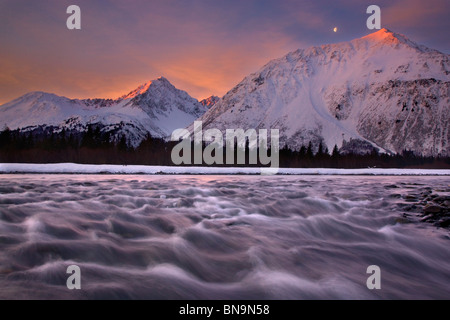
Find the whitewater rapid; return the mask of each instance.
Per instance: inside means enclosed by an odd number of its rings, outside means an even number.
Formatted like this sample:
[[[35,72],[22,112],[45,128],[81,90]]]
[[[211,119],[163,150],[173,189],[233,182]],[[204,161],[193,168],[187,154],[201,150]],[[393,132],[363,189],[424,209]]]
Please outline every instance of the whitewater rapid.
[[[298,176],[214,176],[72,175],[0,174],[0,299],[38,298],[67,299],[383,299],[450,299],[450,231],[405,215],[405,205],[411,197],[430,191],[447,195],[450,191],[448,177]],[[66,286],[68,265],[78,265],[81,270],[82,290],[69,290]],[[381,290],[368,290],[366,268],[375,264],[381,269]]]

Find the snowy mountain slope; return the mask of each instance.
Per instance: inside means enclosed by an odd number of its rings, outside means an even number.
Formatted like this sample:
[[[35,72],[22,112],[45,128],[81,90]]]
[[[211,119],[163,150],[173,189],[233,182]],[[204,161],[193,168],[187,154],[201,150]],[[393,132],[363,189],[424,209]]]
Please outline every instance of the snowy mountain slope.
[[[450,77],[449,55],[418,45],[401,35],[383,29],[365,37],[347,42],[294,51],[281,58],[270,62],[257,72],[250,75],[230,91],[211,109],[200,118],[204,123],[204,129],[217,128],[223,131],[228,128],[251,128],[280,129],[281,144],[297,149],[311,141],[316,145],[321,141],[331,150],[335,144],[342,146],[344,140],[359,139],[385,150],[400,152],[405,149],[428,155],[449,155],[449,85]]]
[[[53,126],[62,129],[85,131],[88,124],[97,124],[101,126],[103,131],[116,131],[118,136],[125,134],[130,145],[137,146],[148,133],[155,137],[165,137],[170,135],[174,129],[186,126],[204,113],[207,109],[196,100],[183,91],[176,89],[167,79],[160,77],[141,86],[135,90],[115,100],[109,99],[88,99],[84,100],[70,99],[43,92],[33,92],[0,106],[0,124],[2,128],[6,126],[12,129],[32,130],[40,126]]]

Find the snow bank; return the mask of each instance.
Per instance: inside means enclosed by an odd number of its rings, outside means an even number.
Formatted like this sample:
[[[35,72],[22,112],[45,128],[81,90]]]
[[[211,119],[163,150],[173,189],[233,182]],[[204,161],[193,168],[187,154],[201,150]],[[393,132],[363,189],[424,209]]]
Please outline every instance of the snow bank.
[[[37,173],[60,174],[199,174],[208,175],[239,174],[258,175],[262,172],[261,168],[212,167],[192,167],[170,166],[152,166],[130,165],[92,165],[68,163],[48,164],[0,163],[0,173]],[[419,175],[441,175],[446,176],[450,175],[450,170],[442,169],[384,169],[378,168],[356,169],[307,168],[279,168],[277,174],[280,175]]]

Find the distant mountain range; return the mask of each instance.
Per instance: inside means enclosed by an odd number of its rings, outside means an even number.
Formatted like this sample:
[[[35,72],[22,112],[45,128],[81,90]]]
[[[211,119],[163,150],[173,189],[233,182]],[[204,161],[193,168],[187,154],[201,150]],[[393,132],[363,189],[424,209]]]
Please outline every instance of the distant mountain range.
[[[449,98],[450,86],[449,55],[417,44],[402,35],[383,29],[364,37],[347,42],[298,50],[270,62],[258,71],[248,76],[221,98],[213,96],[200,102],[174,87],[168,80],[162,77],[147,83],[119,99],[70,99],[43,92],[33,92],[0,106],[0,126],[27,131],[43,130],[49,128],[57,133],[63,130],[85,131],[89,125],[99,126],[101,130],[111,132],[114,140],[124,135],[130,145],[137,146],[147,134],[157,137],[168,137],[175,128],[192,127],[193,120],[203,120],[205,129],[217,128],[223,131],[228,128],[280,129],[281,145],[297,150],[311,142],[316,149],[320,143],[330,150],[336,145],[340,148],[363,152],[374,147],[382,151],[396,153],[407,149],[425,155],[450,156],[449,137],[450,103]]]
[[[110,132],[112,137],[117,140],[125,134],[128,144],[136,147],[149,134],[154,137],[168,137],[175,129],[185,127],[207,111],[207,106],[203,105],[183,91],[177,89],[166,79],[161,77],[140,86],[135,90],[117,99],[90,99],[80,100],[57,96],[53,94],[41,92],[32,92],[10,102],[0,106],[0,126],[7,127],[12,130],[17,129],[24,131],[39,131],[48,128],[57,132],[64,131],[86,131],[89,125],[100,127],[102,132]]]

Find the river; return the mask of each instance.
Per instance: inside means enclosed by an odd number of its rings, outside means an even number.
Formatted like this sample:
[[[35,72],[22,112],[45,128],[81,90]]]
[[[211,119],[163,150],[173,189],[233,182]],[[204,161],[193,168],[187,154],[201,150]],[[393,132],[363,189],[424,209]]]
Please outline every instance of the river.
[[[283,176],[97,175],[75,175],[0,174],[0,299],[322,299],[450,299],[450,230],[403,216],[406,202],[416,195],[426,192],[448,194],[450,190],[448,177],[340,176]],[[69,290],[66,285],[69,265],[79,266],[81,273],[81,290]],[[381,289],[370,290],[365,284],[369,276],[366,269],[373,264],[380,268]]]

